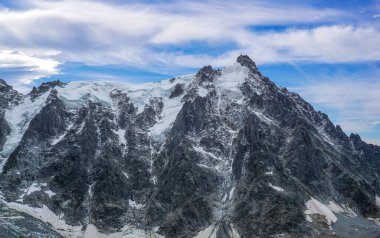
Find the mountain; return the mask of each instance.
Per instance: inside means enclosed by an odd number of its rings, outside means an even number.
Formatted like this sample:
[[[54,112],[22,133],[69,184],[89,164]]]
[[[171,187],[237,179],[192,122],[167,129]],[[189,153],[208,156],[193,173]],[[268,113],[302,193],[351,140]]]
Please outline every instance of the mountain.
[[[253,61],[242,54],[232,66],[216,70],[207,65],[194,74],[148,84],[129,84],[118,82],[88,81],[64,83],[57,81],[44,83],[26,95],[18,93],[2,80],[0,86],[0,152],[1,171],[0,182],[1,200],[0,237],[174,237],[218,238],[277,237],[380,237],[380,147],[363,142],[358,135],[347,136],[339,126],[335,126],[324,113],[317,111],[297,94],[278,86],[261,74]]]

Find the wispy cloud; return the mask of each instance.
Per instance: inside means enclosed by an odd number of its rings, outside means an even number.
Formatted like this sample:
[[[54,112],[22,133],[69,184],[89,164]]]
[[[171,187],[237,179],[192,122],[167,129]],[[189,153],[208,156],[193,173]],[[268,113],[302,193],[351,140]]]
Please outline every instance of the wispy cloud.
[[[202,1],[141,4],[137,3],[123,4],[84,0],[80,1],[68,0],[55,1],[39,0],[22,0],[16,10],[0,8],[0,48],[37,55],[47,51],[61,52],[53,58],[60,61],[80,62],[92,65],[119,64],[150,69],[159,68],[163,70],[173,67],[198,67],[209,63],[219,66],[229,64],[240,53],[247,53],[258,59],[259,63],[266,63],[307,60],[327,61],[332,62],[380,59],[379,52],[369,50],[379,39],[379,33],[374,28],[357,28],[350,26],[317,27],[313,29],[288,30],[284,32],[271,32],[259,33],[254,31],[254,26],[320,23],[335,23],[344,18],[352,18],[348,13],[331,9],[321,9],[301,4],[278,4],[278,2],[246,1],[223,2],[219,1]],[[236,45],[235,50],[227,50],[217,55],[210,56],[209,52],[199,53],[176,51],[185,47],[192,42],[204,42],[215,45],[222,45],[228,42]],[[348,36],[351,40],[346,43],[342,39]],[[351,47],[354,43],[360,47]]]
[[[17,87],[22,85],[29,84],[34,80],[42,77],[46,77],[55,74],[59,72],[59,68],[60,63],[59,61],[41,56],[36,56],[18,52],[6,50],[0,50],[0,72],[5,73],[6,71],[8,75],[12,75],[13,80],[13,84]]]
[[[294,89],[310,102],[327,111],[329,115],[333,116],[336,123],[341,125],[344,130],[348,133],[352,132],[361,134],[369,132],[374,132],[380,123],[380,74],[376,75],[372,75],[368,80],[366,80],[356,75],[349,77],[324,78],[319,81],[309,82],[302,86]]]

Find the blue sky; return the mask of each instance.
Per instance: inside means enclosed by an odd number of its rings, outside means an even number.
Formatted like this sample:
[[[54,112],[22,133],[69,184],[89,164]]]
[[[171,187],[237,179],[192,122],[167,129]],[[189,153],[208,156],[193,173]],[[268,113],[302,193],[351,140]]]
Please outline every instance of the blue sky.
[[[165,79],[173,76],[196,72],[198,68],[208,64],[219,67],[232,64],[238,55],[247,54],[257,63],[261,71],[276,83],[300,94],[317,109],[327,113],[335,124],[340,124],[347,133],[359,133],[365,141],[380,144],[380,1],[362,0],[318,0],[302,1],[298,0],[238,1],[219,1],[213,0],[185,1],[59,0],[54,1],[42,0],[0,0],[0,76],[20,91],[28,92],[32,86],[47,80],[58,79],[65,81],[96,79],[125,81],[137,83]]]

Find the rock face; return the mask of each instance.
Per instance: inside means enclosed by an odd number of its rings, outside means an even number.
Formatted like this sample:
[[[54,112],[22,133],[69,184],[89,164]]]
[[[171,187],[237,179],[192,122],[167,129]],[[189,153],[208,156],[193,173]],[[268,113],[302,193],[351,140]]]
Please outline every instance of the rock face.
[[[22,94],[21,94],[16,91],[2,79],[0,79],[0,108],[2,111],[18,103],[22,98]]]
[[[1,168],[0,186],[3,208],[10,214],[16,213],[25,220],[8,219],[0,236],[17,237],[27,224],[29,230],[50,237],[77,237],[101,235],[111,235],[115,237],[209,237],[226,238],[249,237],[376,237],[380,235],[380,227],[375,224],[379,216],[380,197],[380,147],[364,143],[358,135],[346,136],[339,126],[334,126],[325,114],[316,111],[298,95],[276,85],[261,74],[253,61],[247,56],[240,56],[235,64],[220,70],[205,65],[198,73],[156,83],[133,85],[111,82],[87,81],[64,84],[58,81],[43,84],[25,96],[14,91],[4,81],[0,82],[0,99],[2,111],[0,115],[0,132]]]

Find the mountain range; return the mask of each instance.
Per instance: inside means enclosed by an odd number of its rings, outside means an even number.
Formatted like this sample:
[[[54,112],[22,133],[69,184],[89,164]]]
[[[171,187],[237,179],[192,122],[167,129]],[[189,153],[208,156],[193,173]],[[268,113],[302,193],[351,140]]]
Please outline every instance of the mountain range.
[[[22,94],[0,79],[0,237],[68,237],[189,238],[264,238],[317,237],[380,238],[380,146],[365,143],[357,134],[346,135],[340,126],[332,123],[326,114],[316,110],[297,94],[276,85],[261,73],[249,56],[241,55],[233,65],[220,69],[205,66],[196,73],[152,83],[137,84],[103,81],[46,82],[32,89],[29,94]]]

